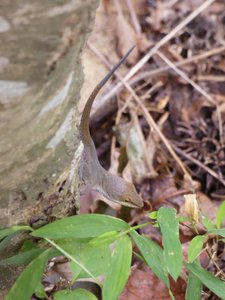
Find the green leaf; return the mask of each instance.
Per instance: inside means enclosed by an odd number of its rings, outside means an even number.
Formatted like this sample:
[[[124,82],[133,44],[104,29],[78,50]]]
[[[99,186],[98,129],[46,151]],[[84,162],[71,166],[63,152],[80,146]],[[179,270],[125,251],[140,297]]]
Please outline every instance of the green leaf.
[[[75,252],[75,255],[78,251],[82,251],[80,250],[87,245],[90,240],[91,239],[79,240],[81,239],[71,238],[67,238],[65,239],[61,239],[56,241],[58,246],[60,247],[66,251],[73,255]]]
[[[204,226],[208,231],[212,229],[215,229],[216,228],[214,224],[212,222],[206,215],[202,215],[202,222]]]
[[[110,263],[111,259],[111,253],[110,249],[108,245],[102,245],[96,246],[90,245],[86,245],[86,246],[75,248],[72,254],[75,258],[79,261],[96,277],[105,273],[109,268]],[[73,280],[77,278],[90,278],[90,275],[88,274],[78,266],[75,262],[71,262],[70,264],[73,274]],[[67,251],[70,253],[72,252]]]
[[[31,262],[34,258],[38,256],[43,252],[46,250],[44,249],[39,248],[37,249],[33,249],[29,251],[23,252],[11,257],[5,259],[0,261],[0,265],[12,265],[17,266],[15,265],[27,264]]]
[[[129,230],[130,226],[127,223],[120,219],[105,215],[95,214],[86,214],[80,215],[70,217],[60,220],[54,222],[34,231],[31,235],[38,237],[42,237],[52,239],[75,238],[82,238],[95,237],[100,235],[109,231],[114,231]]]
[[[158,218],[157,218],[160,228],[162,235],[162,239],[164,250],[165,261],[168,271],[175,281],[176,281],[180,273],[182,266],[182,251],[181,244],[179,238],[179,222],[176,216],[176,210],[172,208],[161,207],[158,212]]]
[[[223,201],[223,202],[219,207],[217,213],[216,220],[216,224],[217,228],[221,228],[222,223],[225,218],[225,201]]]
[[[35,294],[37,298],[42,299],[46,298],[48,297],[41,282],[39,282],[35,290],[34,294]]]
[[[62,290],[54,294],[54,300],[97,300],[97,298],[90,292],[84,289],[79,288],[72,291],[68,290]]]
[[[225,285],[224,281],[220,280],[220,279],[215,277],[210,273],[206,271],[206,270],[194,263],[190,264],[189,263],[185,264],[187,269],[193,274],[208,288],[215,294],[222,299],[225,299]]]
[[[132,253],[132,246],[130,238],[126,235],[122,235],[116,242],[116,243],[110,266],[106,274],[106,278],[102,290],[103,300],[117,300],[123,289],[128,279],[130,272],[131,261]]]
[[[18,232],[14,232],[6,236],[0,243],[0,252],[2,252],[7,246],[11,247],[11,245],[13,241],[13,240],[17,235],[21,233],[21,231],[16,231]]]
[[[148,218],[153,219],[157,219],[157,217],[158,211],[153,211],[147,215],[150,217]]]
[[[116,231],[112,231],[104,233],[103,234],[96,237],[91,240],[90,240],[88,244],[91,245],[95,245],[97,246],[105,244],[110,244],[114,242],[118,237],[119,233]]]
[[[79,261],[69,253],[61,247],[58,245],[53,241],[47,238],[45,238],[47,242],[51,244],[57,251],[61,252],[61,253],[72,261],[74,262],[84,270],[85,270],[86,273],[89,274],[92,279],[100,286],[101,286],[101,284],[90,271],[86,268],[85,267],[82,263],[82,262]]]
[[[211,233],[222,236],[223,237],[225,237],[225,228],[220,228],[222,229],[214,229],[209,231],[209,233]]]
[[[179,215],[178,217],[177,215],[177,218],[179,222],[180,223],[187,222],[191,222],[191,218],[186,216]]]
[[[35,291],[35,290],[41,279],[50,254],[50,250],[47,250],[41,254],[29,264],[21,274],[12,287],[7,295],[6,294],[5,300],[14,300],[18,299],[29,300],[32,295]]]
[[[3,229],[0,230],[0,240],[9,235],[10,234],[15,233],[13,232],[25,230],[32,231],[33,229],[29,226],[20,226],[16,225],[9,228]]]
[[[198,277],[196,277],[193,273],[189,272],[187,286],[185,296],[185,300],[200,300],[201,298],[202,284]],[[197,262],[194,263],[197,264]]]
[[[69,238],[71,239],[58,240],[57,243],[58,247],[59,247],[71,255],[77,261],[88,270],[96,277],[102,274],[107,270],[111,257],[111,251],[108,243],[101,243],[99,244],[95,243],[93,244],[89,243],[89,240],[82,241]],[[73,272],[73,281],[77,278],[90,278],[90,274],[88,274],[76,263],[72,261],[70,265]]]
[[[167,272],[165,269],[165,264],[164,260],[163,251],[161,247],[153,241],[152,240],[140,235],[135,231],[131,231],[130,234],[133,240],[136,244],[141,253],[145,260],[148,265],[160,280],[165,284],[167,288],[170,288],[170,285]]]
[[[20,251],[23,252],[29,251],[30,250],[37,249],[39,248],[37,244],[32,242],[31,240],[25,240],[23,244],[23,246],[22,246]]]
[[[197,258],[201,251],[205,240],[205,237],[203,236],[195,236],[191,241],[188,250],[188,262],[192,262]]]

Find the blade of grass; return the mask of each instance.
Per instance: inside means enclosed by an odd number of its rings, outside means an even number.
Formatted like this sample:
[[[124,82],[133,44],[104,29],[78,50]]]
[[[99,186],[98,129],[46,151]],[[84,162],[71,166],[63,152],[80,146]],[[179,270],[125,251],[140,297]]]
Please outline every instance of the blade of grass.
[[[162,235],[162,240],[164,249],[165,263],[167,267],[168,271],[175,281],[176,281],[180,273],[182,266],[182,261],[183,261],[181,244],[179,238],[179,221],[176,215],[176,210],[173,208],[161,207],[158,212],[157,218],[160,228]]]
[[[194,263],[190,264],[188,263],[186,264],[185,264],[187,269],[194,275],[208,288],[219,297],[222,299],[225,299],[225,283],[221,280],[220,279],[215,277],[210,273],[206,271],[206,270]]]
[[[125,285],[127,281],[129,276],[131,263],[132,253],[132,246],[131,241],[128,235],[122,235],[116,242],[116,246],[114,251],[109,269],[106,275],[106,279],[103,286],[102,292],[103,300],[117,300]]]
[[[203,236],[195,236],[191,241],[188,250],[188,262],[192,262],[197,258],[201,251],[205,240],[205,237]]]
[[[223,202],[219,207],[217,213],[216,220],[216,224],[217,228],[221,228],[222,223],[225,218],[225,201],[223,201]]]
[[[51,223],[36,230],[30,235],[34,236],[52,239],[77,238],[88,238],[95,237],[110,231],[116,231],[127,230],[131,227],[127,223],[120,219],[113,217],[105,215],[97,214],[88,214],[83,215],[78,215],[70,217],[65,218]]]
[[[13,300],[18,299],[29,300],[34,292],[40,281],[44,271],[44,269],[47,263],[51,249],[47,250],[41,254],[29,264],[21,274],[12,287],[7,295],[6,294],[5,300]]]
[[[54,296],[54,300],[97,300],[97,298],[90,292],[84,289],[79,288],[72,291],[68,290],[62,290],[57,292]]]
[[[170,285],[168,277],[167,271],[165,268],[165,264],[164,260],[163,251],[161,247],[153,241],[149,239],[146,237],[140,235],[135,231],[131,231],[130,234],[133,240],[141,253],[147,264],[161,281],[165,284],[168,289],[170,288]]]
[[[16,226],[9,227],[11,228],[1,229],[0,232],[0,240],[9,235],[15,232],[20,231],[26,230],[29,231],[33,231],[33,229],[29,226],[23,225],[25,226],[14,225]]]
[[[93,278],[94,282],[100,286],[101,288],[101,284],[89,270],[80,262],[71,255],[66,251],[59,246],[51,240],[47,238],[44,239],[53,246],[64,255],[68,258],[75,263],[83,270],[89,275],[90,275],[91,278]]]
[[[200,300],[201,298],[202,284],[198,277],[197,277],[191,272],[189,272],[187,286],[185,296],[185,300]],[[197,264],[197,261],[193,263]]]

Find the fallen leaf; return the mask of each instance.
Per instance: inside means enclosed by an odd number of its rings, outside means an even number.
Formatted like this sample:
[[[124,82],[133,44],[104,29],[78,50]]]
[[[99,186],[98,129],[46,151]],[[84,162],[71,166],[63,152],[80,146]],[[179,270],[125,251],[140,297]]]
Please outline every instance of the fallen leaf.
[[[117,5],[117,11],[118,11],[116,28],[117,32],[118,46],[120,52],[122,56],[126,53],[128,49],[137,44],[137,37],[135,32],[133,28],[125,18],[123,14],[118,0]],[[128,64],[133,65],[137,61],[139,56],[139,52],[137,47],[134,48],[134,49],[127,59]]]
[[[135,113],[131,113],[131,117],[130,128],[128,132],[128,134],[126,138],[127,139],[126,146],[127,155],[131,166],[130,166],[133,178],[134,177],[134,182],[140,182],[147,173],[149,172],[148,165],[153,169],[151,160],[149,162],[149,157],[147,155],[147,151],[143,133],[142,132],[137,116]]]
[[[139,265],[141,266],[136,266],[132,268],[130,277],[126,286],[122,294],[119,298],[119,300],[145,300],[150,299],[152,300],[171,299],[169,295],[168,289],[166,287],[146,265]],[[176,300],[184,300],[185,288],[186,285],[183,280],[179,279],[177,282],[171,281],[171,287],[174,296]]]
[[[158,205],[164,201],[168,201],[174,205],[178,206],[179,207],[182,205],[183,201],[183,190],[179,191],[176,186],[174,179],[172,176],[159,176],[149,180],[150,184],[150,193],[152,201],[154,205]]]

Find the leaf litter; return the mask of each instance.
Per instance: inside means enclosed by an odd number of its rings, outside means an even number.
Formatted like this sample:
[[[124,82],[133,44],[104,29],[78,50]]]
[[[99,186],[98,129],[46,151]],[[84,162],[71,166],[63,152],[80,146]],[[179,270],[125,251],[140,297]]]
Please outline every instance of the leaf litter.
[[[95,212],[102,212],[126,219],[131,225],[147,222],[146,210],[156,211],[163,205],[176,208],[179,214],[185,214],[185,196],[194,192],[198,204],[192,214],[197,214],[197,210],[206,215],[211,221],[215,221],[217,209],[225,197],[225,133],[225,117],[224,92],[225,70],[224,60],[225,56],[224,3],[220,1],[214,2],[200,14],[196,13],[200,5],[204,5],[203,0],[193,1],[184,0],[180,1],[139,1],[135,0],[119,1],[103,0],[96,14],[96,23],[88,42],[89,47],[85,51],[86,67],[85,73],[89,73],[93,59],[101,64],[100,72],[116,62],[133,44],[137,46],[125,65],[118,72],[124,75],[132,67],[135,76],[128,81],[129,88],[121,88],[123,82],[120,78],[107,85],[105,95],[93,111],[91,125],[92,133],[102,165],[116,174],[133,181],[145,202],[144,210],[129,210],[123,207],[110,205],[107,200],[95,194],[88,198],[88,202],[80,200],[82,213]],[[130,276],[125,289],[119,299],[166,299],[170,297],[164,284],[142,263],[138,259],[134,258]],[[225,247],[220,245],[216,252],[213,238],[204,246],[208,249],[200,254],[200,262],[214,274],[220,270],[225,271],[225,267],[221,254]],[[189,243],[194,234],[192,230],[182,224],[180,230],[183,251],[186,256]],[[184,279],[179,278],[177,282],[171,281],[172,290],[176,299],[184,299],[186,284]],[[162,244],[159,228],[148,227],[138,230],[143,234]],[[152,118],[156,127],[150,126],[142,107],[135,99],[130,89],[134,92]],[[182,76],[168,65],[168,60],[186,75]],[[146,55],[150,56],[143,64],[140,71],[140,60]],[[207,290],[202,299],[209,299],[213,294]],[[204,233],[201,217],[198,231]],[[171,145],[175,155],[169,150],[166,142]],[[195,16],[186,21],[189,15],[196,12]],[[160,52],[151,51],[153,47]],[[115,94],[110,92],[116,87]],[[212,258],[213,253],[217,253],[216,257]],[[95,67],[95,74],[99,68]],[[163,135],[164,139],[158,133]]]

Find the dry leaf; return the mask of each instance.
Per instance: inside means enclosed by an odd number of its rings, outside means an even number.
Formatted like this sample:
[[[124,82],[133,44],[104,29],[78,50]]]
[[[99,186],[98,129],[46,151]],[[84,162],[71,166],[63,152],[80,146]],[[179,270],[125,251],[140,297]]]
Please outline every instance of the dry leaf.
[[[126,142],[127,155],[129,159],[132,174],[135,180],[135,182],[141,182],[139,181],[143,179],[143,176],[147,174],[149,170],[148,169],[146,161],[149,157],[146,157],[147,152],[144,138],[138,119],[136,114],[132,113],[131,112],[131,116],[132,120],[130,124],[130,128],[126,137],[127,143]],[[152,167],[151,163],[149,167]]]
[[[153,164],[154,162],[156,148],[155,143],[155,141],[152,134],[149,134],[145,142],[146,145],[145,148],[146,153],[145,154],[146,163],[148,166],[148,177],[156,177],[158,174],[154,168]]]
[[[170,176],[165,176],[161,175],[156,177],[149,180],[150,185],[150,189],[149,193],[151,198],[154,205],[158,205],[164,201],[168,201],[174,205],[180,207],[183,202],[183,190],[178,190],[178,189],[175,182],[174,177]]]
[[[116,149],[115,142],[116,144],[115,138],[113,138],[111,147],[111,151],[110,164],[109,172],[115,175],[118,175],[118,170],[120,170],[120,158],[121,152],[117,147]]]
[[[130,182],[134,181],[132,179],[132,171],[131,164],[129,161],[124,169],[122,174],[124,179],[129,182]]]
[[[186,194],[185,196],[184,194],[185,202],[185,211],[188,216],[196,223],[198,223],[198,203],[196,199],[196,195],[194,194]]]
[[[135,32],[131,25],[128,22],[124,17],[122,13],[121,7],[119,5],[119,0],[117,3],[118,16],[117,17],[117,33],[119,52],[120,50],[122,57],[126,53],[128,49],[137,44],[137,37]],[[132,65],[137,61],[139,56],[139,52],[137,47],[134,48],[134,49],[127,59],[127,62]]]
[[[167,300],[171,299],[168,290],[165,286],[156,276],[146,265],[142,265],[137,267],[136,266],[132,268],[131,275],[125,288],[122,294],[119,298],[119,300],[145,300],[149,299],[154,300],[164,299]],[[184,281],[179,278],[177,282],[171,281],[171,287],[174,297],[175,295],[176,300],[180,300],[184,299],[185,289],[186,285]]]
[[[141,52],[145,53],[149,48],[153,46],[153,42],[150,41],[146,36],[146,34],[142,33],[136,36],[136,41],[137,47]]]
[[[201,213],[205,215],[213,222],[215,221],[218,208],[220,202],[210,200],[210,198],[206,197],[208,196],[200,192],[198,192],[197,195],[199,209],[201,212]]]
[[[167,288],[165,286],[154,274],[147,266],[139,266],[139,268],[136,268],[138,267],[132,269],[131,275],[123,292],[119,299],[120,300],[135,300],[158,299],[169,299],[168,296]]]
[[[159,98],[157,104],[157,108],[160,110],[166,109],[165,108],[167,105],[170,99],[170,96],[168,95],[163,94],[162,97]]]

